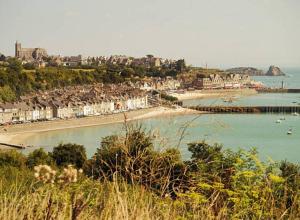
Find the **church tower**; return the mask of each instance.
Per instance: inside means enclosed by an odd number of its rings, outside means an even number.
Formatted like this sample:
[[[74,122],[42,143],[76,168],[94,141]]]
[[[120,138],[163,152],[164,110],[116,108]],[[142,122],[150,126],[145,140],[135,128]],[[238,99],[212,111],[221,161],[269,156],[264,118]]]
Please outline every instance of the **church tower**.
[[[21,47],[21,43],[18,43],[18,41],[16,41],[15,46],[15,57],[19,58],[20,57]]]

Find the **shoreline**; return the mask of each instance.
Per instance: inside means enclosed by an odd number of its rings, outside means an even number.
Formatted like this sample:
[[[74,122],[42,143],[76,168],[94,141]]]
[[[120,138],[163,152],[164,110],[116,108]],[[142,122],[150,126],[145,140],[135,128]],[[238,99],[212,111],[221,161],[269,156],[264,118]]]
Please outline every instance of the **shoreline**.
[[[126,117],[126,121],[132,121],[150,118],[164,116],[182,115],[193,114],[200,114],[201,112],[189,109],[181,108],[175,109],[167,107],[160,106],[158,107],[154,107],[126,112],[114,114],[88,117],[82,118],[78,118],[63,120],[50,121],[31,123],[33,124],[22,124],[12,125],[8,127],[5,127],[6,131],[5,132],[3,127],[0,128],[0,142],[5,143],[16,144],[21,145],[26,140],[32,136],[42,132],[55,131],[55,130],[70,129],[76,128],[98,126],[110,124],[115,124],[124,122]],[[13,149],[10,147],[6,147],[0,144],[0,149]]]
[[[194,110],[183,108],[178,108],[176,109],[168,107],[159,106],[157,107],[153,107],[120,113],[105,115],[85,117],[50,121],[38,122],[26,124],[18,124],[5,127],[0,127],[0,142],[20,145],[24,143],[24,141],[28,139],[32,136],[42,132],[55,131],[55,130],[70,129],[76,128],[98,126],[110,124],[115,124],[124,122],[126,116],[126,122],[150,118],[165,116],[197,114],[201,114],[201,112]],[[225,97],[229,97],[233,95],[248,96],[257,94],[257,91],[253,89],[224,89],[220,90],[201,90],[187,91],[183,94],[177,93],[170,93],[170,95],[177,97],[179,101],[191,99],[202,99],[216,97],[224,98]],[[11,149],[13,148],[0,145],[0,149]],[[8,131],[4,131],[5,128]]]
[[[169,93],[169,95],[176,97],[180,101],[192,99],[203,99],[207,98],[218,97],[222,98],[234,95],[246,96],[255,95],[259,93],[254,89],[248,89],[244,88],[246,89],[229,89],[209,90],[201,90],[187,91],[184,93],[179,93],[173,92],[175,93]]]

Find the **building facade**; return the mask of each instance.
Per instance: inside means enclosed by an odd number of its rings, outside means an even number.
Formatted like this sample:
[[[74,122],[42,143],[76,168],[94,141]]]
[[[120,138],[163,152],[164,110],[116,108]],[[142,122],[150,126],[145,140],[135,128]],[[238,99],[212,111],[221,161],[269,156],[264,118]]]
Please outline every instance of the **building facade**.
[[[44,58],[42,57],[47,57],[48,55],[46,50],[42,48],[22,48],[21,43],[16,42],[15,45],[15,57],[24,60],[38,60]]]

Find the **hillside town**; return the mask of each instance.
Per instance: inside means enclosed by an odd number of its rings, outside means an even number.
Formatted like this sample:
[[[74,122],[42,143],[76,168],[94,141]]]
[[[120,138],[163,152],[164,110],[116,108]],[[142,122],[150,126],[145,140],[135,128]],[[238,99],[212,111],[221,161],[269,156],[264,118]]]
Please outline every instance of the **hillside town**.
[[[0,102],[0,124],[21,123],[49,120],[74,118],[110,114],[139,109],[146,108],[163,103],[159,94],[171,95],[175,93],[184,93],[190,90],[236,89],[247,88],[257,88],[263,85],[253,80],[247,75],[234,74],[230,73],[222,74],[204,74],[205,69],[195,74],[192,78],[188,77],[165,76],[167,77],[145,77],[114,84],[94,83],[90,85],[80,85],[44,90],[39,90],[19,97],[17,101],[11,102]],[[136,58],[125,56],[117,56],[103,57],[105,56],[83,58],[81,55],[64,57],[58,56],[49,56],[46,50],[42,48],[22,48],[21,43],[16,42],[15,47],[15,58],[21,61],[23,65],[27,63],[34,64],[37,68],[41,68],[50,65],[73,67],[85,65],[94,65],[109,64],[127,66],[142,66],[146,68],[157,67],[173,68],[177,64],[176,60],[158,58],[151,55],[141,58]],[[4,55],[1,55],[1,60],[5,59]]]
[[[36,67],[41,68],[48,66],[65,66],[69,67],[84,66],[91,66],[89,65],[98,66],[104,64],[118,65],[131,66],[143,66],[147,68],[154,67],[170,67],[176,65],[176,60],[166,59],[155,57],[152,55],[148,55],[144,57],[138,58],[122,55],[113,55],[109,57],[104,56],[90,57],[91,56],[85,57],[81,55],[72,56],[48,55],[46,49],[42,48],[22,48],[21,43],[17,42],[15,44],[15,57],[22,61],[22,65],[28,63],[32,64]]]
[[[100,115],[116,113],[149,107],[148,98],[144,91],[123,85],[100,85],[69,87],[61,89],[56,89],[51,91],[41,92],[22,97],[21,97],[19,101],[14,103],[4,103],[0,104],[0,124],[11,123],[19,123],[30,122],[47,120],[72,118],[96,115]]]
[[[124,83],[107,85],[102,84],[68,87],[61,89],[56,89],[49,91],[41,91],[34,94],[23,96],[16,102],[12,103],[0,103],[0,124],[13,123],[21,123],[48,120],[74,118],[110,114],[133,110],[151,107],[160,103],[159,96],[154,96],[152,91],[157,91],[166,93],[183,92],[193,89],[226,89],[249,88],[254,85],[250,78],[236,74],[237,75],[230,75],[224,78],[217,75],[212,75],[205,78],[198,78],[188,84],[183,81],[168,77],[166,79],[156,78],[148,78],[142,81]]]

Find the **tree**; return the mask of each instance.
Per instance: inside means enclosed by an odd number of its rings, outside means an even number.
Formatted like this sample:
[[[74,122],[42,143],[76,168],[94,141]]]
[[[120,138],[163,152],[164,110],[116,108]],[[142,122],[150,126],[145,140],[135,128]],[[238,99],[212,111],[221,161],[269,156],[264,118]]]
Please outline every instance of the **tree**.
[[[172,102],[178,101],[178,98],[167,94],[165,93],[161,93],[161,98],[166,100]]]
[[[43,164],[51,165],[53,162],[53,160],[51,156],[41,148],[39,149],[37,149],[30,153],[27,158],[26,164],[29,168],[33,168],[35,166]]]
[[[208,144],[204,141],[196,143],[189,143],[188,145],[188,149],[192,154],[191,158],[192,158],[193,161],[204,161],[205,163],[209,163],[215,161],[217,161],[221,159],[223,155],[221,151],[222,149],[222,145],[220,145],[216,144],[212,146]]]
[[[122,77],[129,78],[133,76],[134,76],[135,72],[132,68],[125,67],[122,71],[121,74]]]
[[[7,85],[3,86],[5,87],[0,87],[0,101],[5,102],[10,102],[15,100],[16,98],[16,96],[13,90]]]
[[[17,73],[21,73],[23,69],[21,61],[17,60],[19,59],[14,58],[10,58],[9,60],[8,58],[9,67],[8,65],[9,70]]]
[[[296,197],[295,196],[295,192],[299,192],[300,188],[300,166],[296,164],[291,163],[286,161],[282,161],[279,168],[280,168],[281,172],[281,176],[286,179],[287,190],[286,194],[287,198],[287,202],[286,203],[287,207],[291,207]]]
[[[96,179],[106,179],[113,180],[114,176],[117,176],[122,178],[129,183],[139,184],[154,190],[160,194],[170,193],[174,197],[176,196],[175,192],[185,186],[185,180],[186,166],[181,160],[180,152],[176,149],[169,149],[162,151],[156,151],[153,146],[152,139],[147,133],[140,128],[127,127],[125,137],[115,136],[110,136],[103,138],[101,145],[93,157],[93,158],[87,161],[84,167],[84,171],[88,176],[92,176]]]
[[[2,54],[0,52],[0,61],[5,61],[6,59],[6,57]]]
[[[145,56],[150,59],[154,57],[154,55],[149,54],[147,55]]]
[[[180,72],[184,71],[186,67],[185,60],[183,59],[179,59],[176,63],[176,70]]]
[[[87,159],[86,152],[85,148],[81,145],[73,144],[69,143],[67,144],[61,144],[54,148],[51,156],[57,165],[58,166],[66,166],[70,164],[74,164],[77,168],[81,168]]]
[[[221,180],[226,185],[229,181],[229,180],[234,173],[234,165],[241,156],[240,152],[234,153],[229,150],[222,152],[222,145],[218,144],[209,145],[204,141],[201,142],[193,143],[188,143],[188,150],[192,153],[191,157],[191,161],[189,162],[190,166],[190,172],[196,172],[197,177],[201,173],[206,176],[206,178],[212,181],[216,179]],[[255,152],[253,150],[253,155]]]
[[[29,70],[34,70],[35,68],[34,64],[32,63],[27,63],[23,65],[24,69]]]

